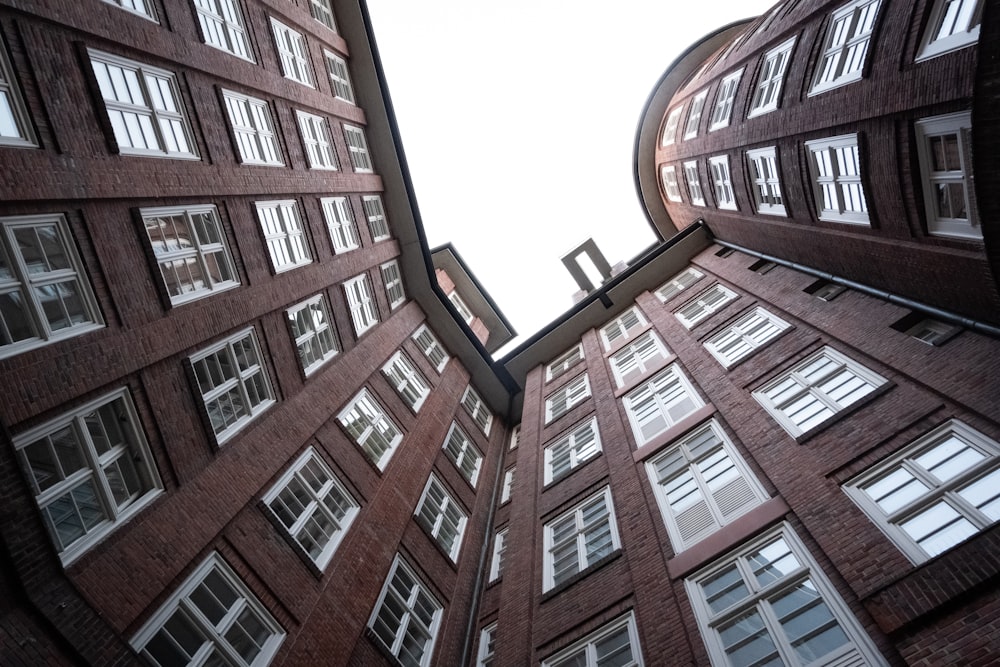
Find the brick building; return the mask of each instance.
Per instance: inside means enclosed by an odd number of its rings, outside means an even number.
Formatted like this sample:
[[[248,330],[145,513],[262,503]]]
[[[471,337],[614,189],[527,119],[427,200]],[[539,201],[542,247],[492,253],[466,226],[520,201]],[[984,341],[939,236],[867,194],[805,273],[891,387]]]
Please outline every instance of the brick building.
[[[661,241],[586,293],[571,310],[497,361],[490,356],[515,332],[453,247],[428,249],[364,4],[355,0],[89,0],[85,5],[1,0],[0,5],[0,145],[5,173],[0,245],[0,475],[0,661],[5,664],[448,665],[990,665],[1000,653],[999,529],[1000,340],[991,164],[994,62],[981,54],[1000,25],[994,8],[969,0],[784,1],[763,17],[727,27],[695,44],[667,70],[644,109],[636,141],[636,188]]]

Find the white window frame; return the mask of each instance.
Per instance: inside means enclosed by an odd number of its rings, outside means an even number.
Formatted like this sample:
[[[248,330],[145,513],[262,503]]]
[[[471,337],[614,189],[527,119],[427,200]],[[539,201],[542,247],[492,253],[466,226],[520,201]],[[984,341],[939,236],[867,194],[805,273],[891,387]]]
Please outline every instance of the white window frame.
[[[910,443],[901,450],[844,485],[844,490],[899,549],[915,564],[922,563],[974,536],[1000,519],[997,491],[1000,486],[1000,443],[956,420],[950,420]],[[907,528],[907,523],[932,520],[935,528],[918,538]],[[868,490],[881,484],[891,485],[873,492]],[[894,494],[899,494],[899,500],[891,500]]]
[[[386,295],[390,310],[394,310],[403,304],[406,300],[406,294],[403,285],[401,271],[398,261],[393,260],[380,266],[380,270]]]
[[[546,381],[551,381],[561,376],[578,363],[584,360],[584,355],[582,343],[578,343],[549,363],[546,367]]]
[[[566,433],[544,448],[544,485],[547,486],[566,477],[578,468],[602,452],[602,445],[596,417],[592,417],[576,425]],[[558,474],[556,467],[558,463],[559,469]]]
[[[489,583],[493,583],[502,577],[503,573],[504,561],[507,546],[507,542],[509,527],[505,527],[497,531],[494,538],[491,559],[489,579]]]
[[[315,84],[306,41],[303,35],[273,17],[270,17],[273,35],[282,70],[282,74],[286,78],[311,88],[315,88]]]
[[[343,126],[345,138],[353,168],[356,173],[373,173],[373,163],[369,150],[364,130],[363,128],[351,125],[345,124]]]
[[[982,239],[982,231],[973,200],[970,196],[972,163],[970,154],[972,129],[970,111],[920,119],[914,125],[920,168],[928,232],[933,235],[970,239]],[[959,169],[935,171],[933,167],[933,151],[929,145],[930,141],[950,136],[955,137]],[[951,186],[962,185],[962,202],[967,217],[940,216],[935,189],[944,186],[949,193],[948,200],[952,201]]]
[[[597,562],[612,554],[621,547],[617,529],[613,502],[609,487],[605,486],[601,490],[544,524],[544,536],[543,593],[563,584],[585,571]],[[566,556],[575,556],[572,570],[568,570],[556,580],[556,552],[566,549]],[[599,503],[603,504],[604,513],[588,516],[588,511]],[[562,535],[558,535],[559,523],[571,527]],[[599,540],[595,545],[590,543],[595,537]],[[594,553],[590,552],[593,546],[599,547]],[[602,544],[606,536],[607,544]]]
[[[853,664],[883,667],[887,664],[851,612],[797,536],[790,525],[784,523],[742,546],[686,579],[684,583],[712,664],[716,667],[730,665],[719,629],[733,629],[741,620],[746,624],[747,615],[754,615],[759,621],[762,637],[770,639],[776,650],[776,657],[783,664],[816,667]],[[829,620],[826,624],[839,626],[847,641],[828,653],[809,660],[799,660],[782,626],[771,601],[785,599],[796,591],[808,591],[807,597],[816,598],[796,608],[807,611],[825,606]],[[743,598],[713,612],[702,585],[733,572],[742,583],[720,591],[719,595],[732,595],[741,588],[747,593]],[[749,628],[756,629],[757,624],[749,624]],[[774,559],[761,564],[764,558]]]
[[[728,210],[737,210],[735,191],[733,187],[729,159],[728,155],[709,157],[708,161],[714,189],[716,204],[719,209]]]
[[[243,15],[239,5],[239,0],[194,0],[202,37],[205,44],[250,62],[254,62]]]
[[[338,55],[328,50],[324,49],[324,56],[327,67],[327,73],[329,77],[332,91],[335,97],[351,104],[356,104],[348,67],[346,60]]]
[[[817,63],[812,86],[808,95],[815,95],[862,79],[865,64],[875,23],[877,19],[881,0],[854,0],[837,9],[831,14],[823,44],[823,51]]]
[[[867,204],[861,173],[862,164],[857,133],[809,141],[805,143],[816,204],[817,217],[821,220],[870,226]]]
[[[697,160],[692,161],[687,161],[683,163],[683,169],[688,189],[690,204],[698,206],[705,206],[705,200],[700,179]]]
[[[496,635],[498,624],[499,623],[495,622],[481,629],[477,654],[477,658],[476,667],[495,667]]]
[[[320,293],[286,310],[290,330],[304,374],[308,377],[340,352],[337,335],[328,300],[325,294]]]
[[[762,214],[783,216],[787,215],[780,182],[780,171],[777,159],[777,150],[774,146],[765,148],[750,150],[746,152],[747,161],[753,186],[754,200],[757,212]]]
[[[467,324],[471,324],[475,317],[472,312],[458,293],[453,289],[447,296],[448,300],[454,305],[460,316]]]
[[[242,164],[262,166],[284,166],[273,122],[268,103],[263,100],[227,90],[222,90],[227,113]]]
[[[607,658],[611,658],[625,667],[640,667],[644,665],[634,613],[630,612],[610,622],[564,649],[542,661],[541,667],[601,667]],[[615,653],[606,654],[601,652],[602,644],[622,633],[623,629],[628,639],[627,647],[631,656],[630,662],[618,662],[625,647],[616,645],[610,647]]]
[[[163,492],[163,486],[129,390],[122,388],[93,400],[13,438],[13,444],[53,545],[64,565],[68,565],[141,511]],[[81,533],[63,543],[55,526],[52,512],[59,502],[70,505],[58,513],[64,517],[75,513]],[[60,459],[52,440],[57,434],[63,443],[60,449],[68,457],[70,453],[64,442],[71,437],[78,445],[73,453],[78,458],[76,470],[65,470],[73,461]],[[106,434],[106,451],[101,452],[95,442],[96,423],[87,420],[95,416],[100,420],[101,431]],[[127,489],[123,466],[131,466],[139,489]],[[96,519],[91,526],[87,526],[87,508],[79,506],[87,498],[86,487],[90,487],[90,519]],[[111,425],[120,430],[121,442],[110,442],[114,434],[108,432],[108,417],[114,417]],[[128,491],[128,497],[119,502],[115,491]],[[49,470],[44,470],[43,457],[49,461]],[[99,413],[102,408],[114,414]]]
[[[34,148],[38,145],[30,115],[21,90],[15,78],[13,68],[7,52],[6,44],[0,35],[0,103],[6,100],[7,112],[1,120],[0,126],[11,125],[15,133],[0,134],[0,145],[14,147]]]
[[[111,125],[117,150],[122,155],[179,159],[200,160],[192,127],[187,114],[176,75],[172,72],[104,52],[88,49],[91,66],[101,92],[108,119]],[[117,77],[111,74],[112,68],[121,74]],[[129,99],[118,99],[122,94]],[[125,80],[131,78],[131,85]]]
[[[660,171],[661,173],[661,180],[665,196],[669,201],[681,203],[682,199],[675,165],[661,165]]]
[[[792,326],[760,306],[756,306],[752,309],[705,340],[704,346],[725,368],[731,368],[739,362],[768,344]]]
[[[0,298],[8,305],[0,313],[0,359],[99,329],[105,326],[84,266],[78,254],[68,223],[62,213],[0,218],[0,260],[6,265],[9,276],[0,278]],[[34,238],[39,239],[40,230],[56,238],[62,250],[64,267],[54,266],[55,257],[41,256],[28,263],[16,234],[31,231]],[[59,313],[69,325],[54,329],[47,315],[46,304],[57,304]],[[14,322],[4,319],[19,303],[22,307],[21,331],[15,334],[10,329]],[[79,300],[79,312],[72,314],[66,298],[72,288],[66,285],[73,285]],[[38,249],[44,252],[43,242],[38,240]],[[15,335],[24,336],[15,341]]]
[[[130,643],[133,649],[152,664],[159,664],[146,648],[160,631],[166,631],[165,625],[176,615],[181,622],[187,621],[187,630],[193,634],[198,634],[203,642],[190,662],[200,664],[214,656],[221,657],[228,664],[252,667],[263,667],[272,661],[285,637],[284,630],[260,600],[235,573],[218,552],[213,551],[159,608],[133,637]],[[214,586],[227,585],[235,596],[233,604],[216,624],[212,623],[192,596],[211,577]],[[249,614],[269,634],[251,663],[245,660],[225,637],[242,627],[243,620]],[[201,597],[218,599],[206,590],[209,584],[205,584],[206,591]],[[243,635],[246,640],[253,642],[244,628]],[[165,637],[164,642],[177,642]]]
[[[248,327],[200,351],[189,358],[196,386],[208,417],[209,425],[219,446],[223,444],[277,402],[275,396],[254,327]],[[244,414],[226,425],[227,409],[233,414],[233,400],[243,401]],[[220,415],[224,422],[217,424],[213,418],[213,414]],[[231,374],[223,375],[223,363],[227,366]],[[217,412],[213,413],[210,404],[218,405]],[[203,386],[203,380],[209,382],[209,386]],[[215,361],[206,361],[211,357],[215,357]],[[250,355],[257,357],[251,360]]]
[[[724,431],[714,419],[684,435],[681,439],[646,462],[646,470],[674,551],[680,553],[709,536],[767,500],[768,495]]]
[[[676,363],[674,363],[621,398],[638,447],[649,442],[702,407],[705,403]],[[648,430],[644,433],[643,427],[653,425],[654,430]]]
[[[308,164],[310,169],[337,171],[338,167],[335,147],[330,133],[328,120],[324,117],[299,110],[295,110]]]
[[[501,494],[501,504],[509,502],[511,498],[513,485],[516,472],[516,465],[505,470],[504,475]]]
[[[155,23],[159,23],[156,16],[151,0],[104,0],[104,2],[114,5],[128,12],[147,19]]]
[[[649,324],[639,309],[633,306],[609,322],[600,329],[600,336],[606,350],[608,351],[620,340],[631,340]]]
[[[415,519],[438,544],[453,562],[457,562],[468,517],[465,511],[435,474],[431,473],[414,513]]]
[[[415,413],[419,411],[430,392],[430,388],[427,382],[403,352],[398,351],[382,366],[382,371],[387,380],[399,395]]]
[[[360,242],[350,201],[347,197],[325,197],[319,199],[330,237],[333,250],[335,254],[341,254],[359,248]]]
[[[752,393],[754,397],[771,416],[793,437],[800,436],[826,423],[888,382],[885,378],[829,347],[825,347],[771,380]],[[808,407],[819,407],[821,411],[806,419],[797,418],[789,414],[792,409],[796,412]],[[802,373],[821,360],[828,362],[828,369],[816,377],[815,372]],[[855,389],[845,396],[838,395],[842,388],[854,385]],[[837,385],[828,388],[823,386],[831,380],[838,381]],[[817,422],[814,417],[824,411],[829,412]]]
[[[919,62],[936,57],[978,43],[984,0],[935,0],[933,9],[922,39],[919,53],[915,61]]]
[[[378,242],[390,238],[391,236],[381,196],[375,195],[361,197],[369,229],[373,242]]]
[[[321,571],[326,568],[360,510],[360,506],[332,471],[314,447],[309,447],[292,465],[261,499],[270,511],[300,548]]]
[[[517,423],[511,430],[508,449],[513,450],[517,448],[520,440],[521,425]]]
[[[731,119],[735,98],[737,94],[744,68],[740,69],[725,76],[720,83],[716,96],[716,103],[710,120],[709,133],[730,126]]]
[[[609,358],[609,362],[616,385],[620,389],[636,378],[646,374],[659,361],[664,361],[670,356],[670,352],[657,334],[652,330],[648,330],[635,338]]]
[[[444,608],[429,588],[401,556],[397,554],[387,576],[383,587],[368,623],[368,627],[389,652],[398,659],[405,649],[410,664],[426,667],[430,666],[437,634],[442,618]],[[414,655],[412,650],[419,643],[420,655]],[[379,618],[384,606],[386,614],[385,620]],[[387,638],[386,633],[391,633],[391,641]],[[429,619],[421,618],[429,612]],[[390,627],[389,620],[397,624]],[[380,633],[379,624],[385,629]],[[385,601],[391,597],[391,604]]]
[[[957,326],[928,317],[919,319],[902,332],[925,344],[933,346],[939,346],[951,339],[958,329]]]
[[[162,284],[173,306],[204,298],[240,285],[226,235],[215,205],[205,205],[149,208],[139,209],[150,246],[155,257]],[[175,276],[174,284],[179,286],[180,292],[175,294],[167,280],[168,273]],[[160,231],[155,240],[151,233],[155,220],[161,220],[155,227]],[[181,274],[187,274],[189,281],[185,284]],[[178,226],[178,217],[182,220],[185,228]],[[187,285],[194,286],[188,290]]]
[[[281,200],[279,201],[259,201],[255,203],[258,218],[269,254],[274,272],[279,273],[301,267],[313,262],[306,233],[296,200]]]
[[[569,412],[575,407],[591,396],[591,391],[588,375],[584,373],[553,392],[545,401],[545,424],[548,424]]]
[[[718,283],[715,283],[681,306],[674,314],[681,324],[690,329],[713,314],[721,310],[738,296],[734,291]]]
[[[476,487],[484,456],[457,423],[453,421],[450,427],[442,448],[446,456],[472,488]]]
[[[379,316],[373,290],[366,272],[343,283],[343,287],[350,312],[352,323],[356,337],[360,337],[364,333],[379,323]]]
[[[435,335],[426,324],[422,324],[411,336],[428,360],[439,374],[443,371],[449,360],[450,356],[440,343]]]
[[[785,76],[795,42],[794,37],[771,49],[763,55],[759,77],[754,90],[750,110],[747,117],[752,118],[776,110],[779,106]]]
[[[683,137],[684,141],[694,138],[698,135],[700,121],[703,113],[704,107],[706,103],[708,91],[705,89],[696,94],[692,99],[688,114]]]
[[[378,470],[383,472],[403,437],[402,432],[367,388],[363,388],[338,415],[338,419],[346,432]],[[373,438],[381,441],[369,443]]]
[[[694,284],[705,275],[697,269],[692,267],[688,267],[674,276],[663,285],[657,289],[655,293],[659,300],[664,303],[671,299]]]
[[[483,433],[488,436],[491,428],[493,416],[477,392],[469,384],[464,392],[461,403],[466,412],[473,420]]]
[[[665,147],[674,144],[676,140],[676,135],[684,105],[680,105],[670,111],[666,119],[661,137],[661,146]]]
[[[314,19],[336,33],[337,28],[335,19],[331,5],[330,0],[309,0],[310,12]]]

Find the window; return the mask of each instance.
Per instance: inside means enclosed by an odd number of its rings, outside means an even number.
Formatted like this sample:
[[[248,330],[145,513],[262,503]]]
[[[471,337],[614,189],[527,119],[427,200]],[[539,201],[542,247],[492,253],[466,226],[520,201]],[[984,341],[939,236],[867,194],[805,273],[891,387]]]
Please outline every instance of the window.
[[[587,375],[583,374],[554,392],[545,402],[546,419],[545,424],[549,423],[568,412],[574,407],[590,396],[590,387]]]
[[[478,394],[470,385],[466,389],[462,399],[462,406],[484,434],[488,435],[489,433],[492,421],[492,415]]]
[[[436,337],[426,325],[421,325],[415,332],[412,337],[427,358],[439,373],[442,372],[450,357],[438,341]]]
[[[678,320],[686,327],[690,329],[695,325],[721,309],[731,301],[737,298],[736,293],[717,283],[683,305],[675,314]]]
[[[330,0],[310,0],[310,8],[312,16],[318,21],[330,29],[336,32],[336,28]]]
[[[453,561],[457,560],[467,516],[436,476],[431,474],[416,511],[417,521],[437,542]]]
[[[652,331],[648,331],[637,338],[631,343],[610,358],[611,368],[618,388],[624,387],[637,377],[646,374],[658,361],[665,360],[670,353],[657,335]]]
[[[714,108],[710,122],[709,130],[714,131],[729,126],[734,102],[743,71],[743,68],[726,76],[720,83],[716,98],[716,104]]]
[[[884,661],[789,526],[785,524],[688,579],[685,584],[713,665],[783,664],[816,667],[838,665],[886,665]]]
[[[104,0],[104,1],[117,6],[125,10],[145,17],[156,22],[156,16],[150,0]]]
[[[362,201],[373,243],[390,238],[390,234],[382,202],[379,195],[362,197]]]
[[[244,20],[237,0],[195,0],[195,5],[201,29],[203,40],[207,44],[236,56],[253,62]]]
[[[447,456],[470,485],[475,489],[482,462],[482,455],[465,433],[457,424],[453,422],[446,438],[443,448]]]
[[[4,42],[0,36],[0,145],[20,147],[36,147],[37,144],[23,97],[14,77],[12,68]]]
[[[47,530],[64,564],[68,564],[150,503],[163,489],[128,390],[122,389],[91,402],[27,432],[14,437],[13,444],[33,492]]]
[[[345,124],[343,127],[352,165],[356,173],[370,173],[374,170],[363,129]]]
[[[240,285],[215,205],[201,205],[184,207],[149,208],[140,210],[146,232],[157,263],[162,281],[172,304],[176,305],[201,298]]]
[[[509,444],[509,450],[517,449],[520,437],[521,426],[522,425],[518,424],[511,429]]]
[[[265,496],[263,500],[295,541],[321,570],[327,566],[342,538],[359,512],[359,506],[335,476],[314,448],[310,447],[279,480]]]
[[[763,275],[769,272],[777,266],[775,262],[764,259],[759,259],[749,266],[748,269],[758,274]]]
[[[623,402],[631,424],[637,445],[641,446],[686,417],[704,404],[678,366],[674,364],[624,397]]]
[[[297,202],[293,200],[281,201],[256,202],[257,213],[269,252],[273,268],[276,273],[296,268],[311,263],[312,259],[299,213]]]
[[[509,501],[511,497],[512,490],[516,469],[516,467],[512,467],[505,471],[501,496],[501,503],[505,503]]]
[[[927,317],[922,317],[918,312],[912,312],[892,325],[892,328],[902,332],[928,345],[939,346],[944,344],[960,331],[959,327]]]
[[[328,228],[335,255],[360,247],[360,243],[350,203],[346,197],[328,197],[319,199]]]
[[[468,307],[456,291],[453,291],[448,294],[449,301],[454,305],[462,319],[468,324],[470,324],[474,318],[472,311]]]
[[[477,667],[494,667],[495,663],[496,637],[497,622],[494,623],[482,629],[480,636],[477,657]]]
[[[338,418],[345,430],[371,461],[380,471],[384,469],[403,436],[400,430],[365,388],[351,401],[340,414]]]
[[[647,322],[639,311],[633,307],[604,326],[600,331],[600,335],[606,350],[610,350],[618,341],[632,339],[642,328],[646,327]]]
[[[123,154],[198,159],[190,124],[185,114],[176,78],[173,73],[99,51],[88,50],[93,70],[100,88],[119,152]]]
[[[809,94],[816,94],[861,79],[871,36],[881,0],[855,0],[833,12],[824,42],[823,53],[817,67],[814,82]]]
[[[602,451],[601,444],[596,418],[591,418],[577,426],[571,431],[546,447],[544,451],[544,483],[547,485],[563,477],[582,465]]]
[[[666,120],[661,138],[661,146],[667,146],[673,144],[676,139],[676,133],[680,120],[683,109],[682,105],[671,110]]]
[[[92,331],[104,325],[65,219],[60,213],[34,216],[0,218],[0,358],[51,342]]]
[[[824,279],[821,279],[814,282],[803,290],[821,300],[829,302],[847,289],[842,285],[836,284]]]
[[[846,485],[844,490],[910,559],[919,563],[947,550],[989,526],[1000,518],[1000,444],[960,422],[952,420],[935,429]]]
[[[497,532],[495,536],[492,553],[490,575],[489,581],[492,583],[502,576],[504,568],[504,558],[507,544],[508,528],[505,527]]]
[[[713,182],[717,206],[721,209],[736,210],[737,206],[731,176],[728,156],[724,155],[709,158],[709,165]]]
[[[974,44],[978,41],[980,25],[985,4],[984,0],[936,0],[923,39],[918,61],[927,59]]]
[[[752,393],[754,397],[792,436],[798,436],[821,424],[885,384],[886,380],[829,347],[824,348]]]
[[[610,489],[606,487],[598,493],[544,525],[544,581],[543,592],[558,586],[610,554],[620,547],[614,516]]]
[[[973,204],[970,199],[969,182],[971,175],[971,119],[969,111],[955,114],[924,119],[914,123],[922,180],[928,232],[935,235],[977,239],[982,237],[982,230]]]
[[[696,95],[692,100],[683,137],[685,140],[697,137],[700,120],[707,97],[707,90],[703,90]]]
[[[645,465],[675,552],[681,552],[765,501],[768,496],[717,423],[713,421],[689,434]]]
[[[266,370],[262,363],[260,349],[254,329],[249,328],[198,353],[190,359],[201,397],[217,441],[220,445],[275,403],[275,399]]]
[[[378,602],[368,625],[376,636],[400,663],[409,667],[428,667],[444,608],[401,557],[397,555],[391,568]]]
[[[391,310],[393,310],[401,305],[406,301],[399,264],[394,260],[380,266],[380,268],[388,302]]]
[[[819,219],[865,225],[869,224],[867,205],[861,180],[859,150],[857,134],[805,142],[810,156],[810,170],[815,181],[815,194]]]
[[[764,309],[758,306],[718,332],[705,341],[705,348],[724,366],[729,368],[775,338],[791,326]]]
[[[795,40],[792,38],[764,54],[759,77],[754,93],[748,117],[754,117],[774,110],[778,108],[783,81]]]
[[[270,663],[285,637],[285,632],[260,601],[239,578],[217,552],[213,552],[171,596],[133,638],[130,645],[153,665],[225,664],[246,667],[262,667]]]
[[[375,325],[379,320],[377,308],[370,283],[367,274],[361,274],[343,284],[356,336],[360,335]]]
[[[302,35],[275,19],[271,18],[272,29],[282,69],[283,75],[287,78],[310,87],[314,87],[314,82],[305,40]]]
[[[328,300],[324,294],[319,294],[286,310],[293,340],[296,346],[303,370],[307,376],[338,354],[336,334],[331,316]]]
[[[401,352],[396,352],[382,368],[382,372],[396,391],[415,412],[419,410],[430,391],[427,382],[413,366],[411,361]]]
[[[324,55],[331,84],[332,91],[336,97],[352,104],[356,103],[346,61],[342,58],[328,51],[324,50]]]
[[[335,148],[333,144],[326,118],[297,110],[296,113],[310,169],[337,170],[338,166]]]
[[[242,164],[273,166],[283,166],[271,116],[267,103],[261,100],[230,91],[222,90],[228,114],[240,155]]]
[[[546,372],[546,381],[550,381],[561,376],[583,359],[583,351],[582,344],[579,343],[572,348],[558,357],[547,365]]]
[[[689,267],[676,275],[656,291],[657,296],[661,302],[666,302],[678,294],[692,285],[703,277],[703,273],[694,268]]]
[[[752,188],[758,213],[785,216],[786,212],[780,186],[780,173],[778,169],[775,146],[746,152],[753,182]]]
[[[601,667],[605,666],[642,667],[643,663],[634,617],[632,612],[608,624],[553,656],[542,661],[542,667]]]
[[[681,196],[675,165],[661,165],[661,178],[665,194],[668,200],[675,202],[682,202]]]
[[[697,161],[683,162],[683,166],[689,192],[690,200],[693,205],[704,206],[705,202],[700,182],[700,178],[698,172]]]

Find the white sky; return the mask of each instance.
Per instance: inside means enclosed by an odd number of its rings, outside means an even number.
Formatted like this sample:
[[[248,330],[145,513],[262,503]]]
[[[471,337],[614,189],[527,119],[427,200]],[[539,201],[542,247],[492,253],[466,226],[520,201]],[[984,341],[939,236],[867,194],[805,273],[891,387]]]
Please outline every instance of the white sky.
[[[421,214],[431,248],[451,241],[523,339],[572,306],[571,295],[578,289],[559,260],[561,256],[591,236],[611,264],[632,258],[656,239],[639,206],[632,173],[633,142],[641,110],[654,85],[670,63],[693,42],[728,23],[763,13],[775,0],[705,0],[695,3],[667,0],[367,0]]]

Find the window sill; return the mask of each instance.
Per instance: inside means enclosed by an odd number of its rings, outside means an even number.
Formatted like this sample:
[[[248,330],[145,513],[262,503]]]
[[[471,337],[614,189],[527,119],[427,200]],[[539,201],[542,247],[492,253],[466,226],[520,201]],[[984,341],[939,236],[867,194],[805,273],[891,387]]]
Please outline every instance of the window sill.
[[[789,433],[796,443],[802,445],[829,428],[839,421],[847,417],[854,412],[868,405],[895,387],[895,382],[887,381],[856,402],[837,412],[819,424],[808,430],[797,435]],[[788,430],[783,423],[779,421],[778,423]]]
[[[588,577],[617,559],[622,555],[622,548],[618,547],[608,555],[600,559],[561,583],[543,592],[540,603],[544,603],[563,592],[567,589],[581,580]]]
[[[667,429],[659,433],[646,443],[642,444],[633,454],[634,463],[639,463],[653,455],[688,431],[694,428],[714,415],[716,411],[715,406],[711,404],[707,404],[698,408]]]

